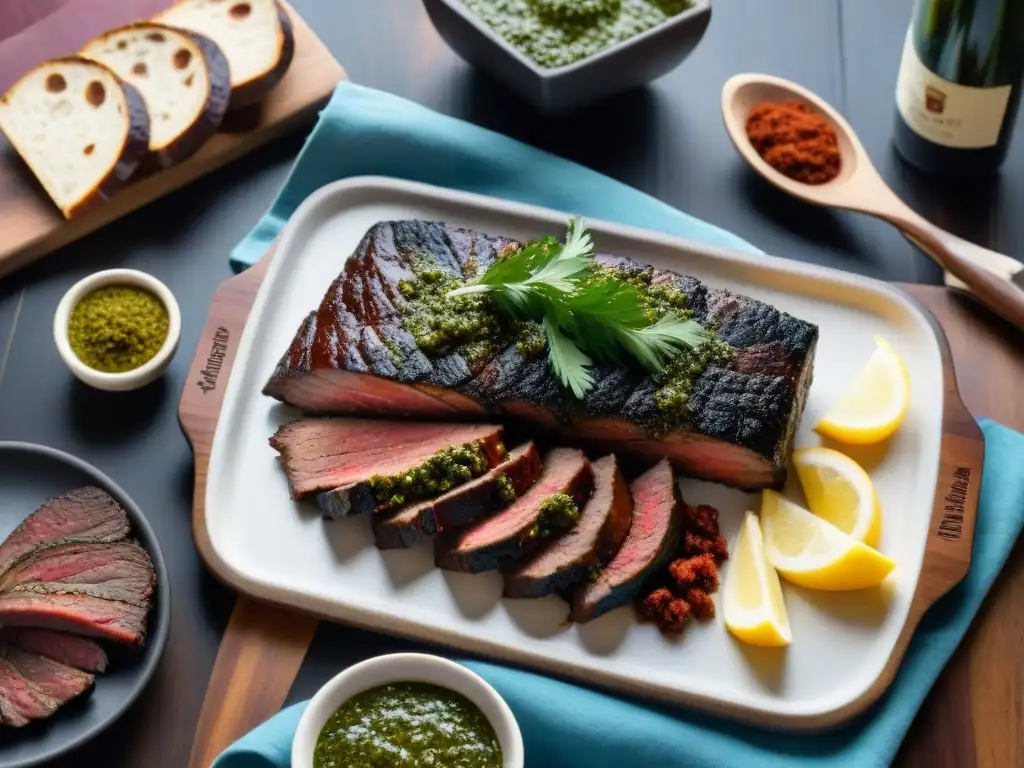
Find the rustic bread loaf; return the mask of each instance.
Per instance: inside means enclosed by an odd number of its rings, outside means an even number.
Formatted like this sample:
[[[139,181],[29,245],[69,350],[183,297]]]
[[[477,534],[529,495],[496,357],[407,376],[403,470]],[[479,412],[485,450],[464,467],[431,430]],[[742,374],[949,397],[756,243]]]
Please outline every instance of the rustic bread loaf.
[[[276,0],[181,0],[154,18],[155,21],[196,32],[213,40],[223,51],[229,62],[231,74],[231,108],[242,107],[259,101],[282,79],[292,60],[294,51],[294,40],[291,25],[285,12]]]
[[[124,186],[148,152],[149,120],[144,102],[136,90],[103,65],[80,57],[66,57],[41,64],[26,74],[0,98],[0,128],[66,217],[70,218],[112,195]]]
[[[157,166],[168,167],[192,155],[216,130],[226,113],[230,94],[230,75],[228,62],[217,45],[203,35],[155,23],[138,23],[109,31],[87,43],[80,53],[84,57],[104,64],[140,92],[151,118],[149,147]]]

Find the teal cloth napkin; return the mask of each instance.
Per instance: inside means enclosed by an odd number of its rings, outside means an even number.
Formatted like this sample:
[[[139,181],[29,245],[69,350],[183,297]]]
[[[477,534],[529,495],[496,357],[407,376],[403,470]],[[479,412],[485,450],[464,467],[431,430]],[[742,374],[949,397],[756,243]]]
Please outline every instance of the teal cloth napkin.
[[[817,735],[786,735],[744,726],[692,712],[631,701],[519,670],[476,661],[463,662],[490,682],[510,704],[524,735],[528,768],[612,768],[658,766],[677,768],[805,768],[827,766],[866,768],[889,765],[927,693],[965,633],[1024,526],[1024,475],[1019,468],[1019,457],[1024,455],[1024,436],[991,421],[979,421],[986,438],[986,455],[972,566],[967,578],[924,617],[889,693],[865,715],[839,730]],[[272,208],[232,254],[232,265],[240,270],[258,259],[305,196],[327,182],[354,175],[387,175],[506,198],[653,229],[729,247],[757,250],[735,236],[680,212],[640,192],[580,166],[393,96],[350,84],[342,84],[323,113]],[[305,704],[297,704],[281,712],[230,747],[214,762],[214,768],[288,768],[291,739]]]

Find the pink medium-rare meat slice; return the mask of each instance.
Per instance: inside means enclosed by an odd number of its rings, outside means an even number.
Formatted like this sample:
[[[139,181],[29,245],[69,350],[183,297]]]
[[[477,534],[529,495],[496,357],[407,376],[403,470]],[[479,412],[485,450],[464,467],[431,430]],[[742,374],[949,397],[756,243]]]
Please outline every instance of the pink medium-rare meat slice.
[[[409,548],[416,544],[422,536],[428,536],[449,529],[463,526],[488,516],[505,506],[522,494],[534,483],[541,473],[541,459],[533,442],[513,448],[501,463],[484,475],[461,485],[434,499],[428,499],[391,512],[373,515],[372,525],[377,547],[381,549]]]
[[[149,554],[134,541],[125,540],[111,543],[71,542],[38,549],[22,557],[0,579],[0,592],[27,591],[52,593],[61,592],[91,595],[109,600],[115,600],[147,607],[155,585],[155,574]]]
[[[0,724],[19,728],[32,721],[49,717],[60,707],[91,689],[94,682],[93,675],[77,669],[51,658],[8,645],[0,644]]]
[[[578,510],[589,498],[593,488],[593,476],[589,461],[579,450],[557,447],[544,455],[541,475],[529,489],[509,506],[492,516],[463,529],[440,535],[435,540],[435,561],[438,566],[450,570],[477,573],[502,567],[532,553],[550,537],[575,524],[575,520],[547,519],[543,507],[546,500],[561,494],[570,497]]]
[[[141,646],[144,639],[148,607],[68,591],[54,592],[21,588],[0,594],[0,623],[6,627],[29,627],[51,629],[105,639],[131,646]]]
[[[104,672],[108,664],[108,657],[104,649],[95,641],[85,637],[60,631],[27,627],[6,627],[0,630],[0,644],[7,643],[29,652],[41,655],[86,672]]]
[[[0,575],[19,557],[40,545],[49,544],[61,539],[73,539],[85,541],[113,542],[124,538],[128,535],[130,528],[126,512],[109,494],[99,488],[86,486],[52,498],[31,514],[0,544]]]
[[[279,452],[292,497],[296,499],[304,498],[348,484],[367,479],[375,474],[390,474],[401,469],[403,464],[419,461],[453,445],[464,445],[480,440],[493,447],[500,441],[501,427],[496,425],[390,421],[369,419],[314,418],[296,420],[282,426],[270,439],[271,446]]]
[[[427,271],[460,280],[473,279],[503,254],[520,247],[515,241],[426,220],[381,221],[369,230],[317,308],[306,319],[265,386],[264,393],[314,414],[390,416],[420,419],[518,419],[545,427],[560,427],[565,436],[603,450],[670,458],[678,472],[746,489],[781,488],[812,375],[818,328],[756,299],[707,285],[698,279],[615,256],[597,255],[598,264],[631,280],[682,296],[695,321],[714,327],[717,339],[705,350],[713,361],[694,372],[688,392],[680,393],[673,384],[635,367],[593,366],[594,386],[580,402],[553,377],[546,354],[532,354],[514,338],[488,339],[483,352],[458,346],[422,349],[406,321],[417,300],[415,292],[403,294],[402,284]]]
[[[614,455],[608,455],[591,463],[594,479],[594,492],[583,508],[577,525],[553,540],[528,561],[516,563],[504,571],[504,596],[512,598],[535,598],[564,591],[610,561],[618,551],[631,526],[633,511],[633,504],[628,487]]]
[[[634,509],[631,526],[618,552],[593,581],[577,585],[572,592],[570,620],[576,622],[589,621],[615,608],[632,602],[655,575],[679,550],[684,525],[683,507],[673,469],[666,458],[635,480],[630,486]]]

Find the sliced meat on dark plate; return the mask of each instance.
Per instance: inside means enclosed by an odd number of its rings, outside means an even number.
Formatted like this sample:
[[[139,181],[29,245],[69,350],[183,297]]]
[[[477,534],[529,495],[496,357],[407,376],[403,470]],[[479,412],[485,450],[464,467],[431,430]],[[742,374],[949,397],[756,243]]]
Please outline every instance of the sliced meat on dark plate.
[[[589,621],[613,609],[631,602],[640,594],[644,587],[677,552],[683,531],[683,507],[674,473],[668,460],[663,460],[631,483],[630,490],[634,506],[632,524],[617,554],[592,582],[577,585],[572,594],[570,620],[576,622]]]
[[[358,419],[301,419],[282,426],[269,441],[280,454],[292,497],[298,499],[314,496],[325,517],[332,518],[399,506],[413,499],[446,491],[454,485],[481,474],[500,462],[504,455],[501,426],[485,424],[441,424]],[[421,472],[444,452],[450,453],[461,448],[459,464],[470,469],[469,477],[450,476],[442,479],[436,488],[418,482],[404,487],[400,480],[414,472]],[[380,483],[384,477],[393,480],[394,489]],[[444,488],[443,480],[451,484]]]
[[[590,464],[581,451],[557,447],[544,456],[542,473],[532,487],[509,506],[491,517],[463,529],[442,534],[435,539],[435,561],[439,567],[451,570],[476,573],[499,568],[532,553],[550,537],[573,523],[562,520],[544,520],[543,503],[553,496],[564,494],[570,497],[577,508],[581,508],[589,498],[593,488],[593,476]]]
[[[376,545],[381,549],[407,548],[416,544],[422,536],[466,525],[492,514],[523,494],[541,474],[541,458],[533,443],[529,442],[510,451],[504,460],[485,475],[465,483],[434,499],[425,500],[394,511],[374,515],[372,524]]]
[[[618,551],[630,528],[633,514],[633,504],[628,487],[615,456],[608,455],[592,463],[594,482],[594,493],[583,509],[578,524],[546,545],[540,552],[527,561],[513,565],[504,572],[504,596],[512,598],[536,598],[560,592],[588,576],[597,568],[606,565]]]
[[[79,594],[68,590],[24,589],[20,587],[0,594],[0,625],[17,627],[26,626],[59,630],[106,639],[132,646],[139,646],[143,644],[148,608],[116,600],[110,600],[87,594]]]
[[[39,654],[84,671],[93,672],[104,672],[108,664],[108,655],[100,644],[88,638],[66,632],[26,627],[5,627],[0,632],[0,644],[9,644],[29,652]]]
[[[51,543],[60,539],[73,539],[81,541],[111,542],[126,538],[130,529],[126,512],[108,493],[94,486],[85,486],[52,498],[21,522],[0,545],[0,575],[18,558],[41,544]]]
[[[91,689],[94,682],[94,676],[48,657],[26,651],[10,645],[0,645],[0,725],[19,727],[26,725],[33,720],[49,717],[60,707]]]

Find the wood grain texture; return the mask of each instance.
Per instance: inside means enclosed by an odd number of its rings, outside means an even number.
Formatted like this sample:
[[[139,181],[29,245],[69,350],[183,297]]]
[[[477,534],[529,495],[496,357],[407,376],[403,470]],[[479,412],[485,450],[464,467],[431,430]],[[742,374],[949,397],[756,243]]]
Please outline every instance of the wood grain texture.
[[[0,277],[9,273],[238,158],[314,116],[346,74],[338,62],[292,7],[284,4],[295,31],[295,57],[286,75],[261,104],[230,114],[221,129],[196,154],[174,167],[140,178],[98,208],[66,221],[5,139],[0,138],[0,231],[5,234],[0,246]],[[63,6],[0,43],[0,92],[18,79],[27,69],[54,56],[71,53],[95,35],[120,24],[147,17],[171,4],[168,0],[68,0]]]
[[[893,679],[919,621],[934,602],[958,583],[969,570],[984,451],[980,428],[960,398],[950,350],[938,321],[932,320],[943,356],[944,382],[944,412],[939,474],[925,556],[906,624],[893,647],[888,663],[874,685],[858,701],[817,721],[823,727],[841,722],[860,712],[883,694]],[[254,268],[223,283],[214,298],[179,406],[179,419],[194,451],[196,480],[193,501],[193,531],[197,547],[208,567],[231,586],[242,589],[213,553],[205,521],[205,491],[209,458],[221,404],[242,329],[273,254],[273,248]],[[293,614],[282,608],[276,615],[268,608],[266,642],[272,643],[276,624],[288,624]],[[254,646],[263,642],[255,630],[245,639]],[[269,672],[276,679],[283,677],[286,670]]]
[[[230,619],[221,644],[199,718],[188,768],[208,768],[216,757],[235,740],[278,712],[285,700],[310,645],[318,622],[314,617],[285,612],[240,596]]]

